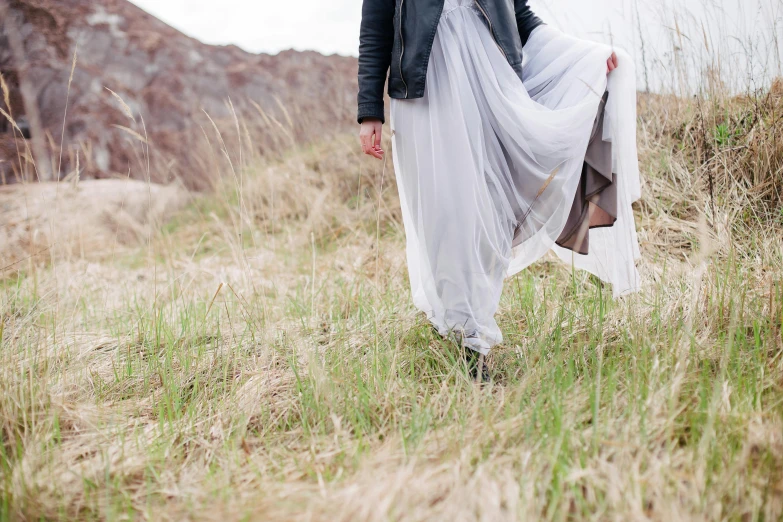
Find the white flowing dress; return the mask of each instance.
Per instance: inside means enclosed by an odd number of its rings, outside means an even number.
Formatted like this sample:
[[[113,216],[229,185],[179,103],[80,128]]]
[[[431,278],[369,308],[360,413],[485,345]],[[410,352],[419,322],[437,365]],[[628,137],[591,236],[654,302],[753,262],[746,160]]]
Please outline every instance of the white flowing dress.
[[[407,260],[414,303],[444,336],[457,329],[467,346],[484,354],[503,339],[494,317],[498,307],[504,279],[532,264],[552,249],[565,261],[612,284],[615,296],[638,290],[640,282],[635,265],[639,252],[631,203],[641,197],[636,142],[636,87],[632,61],[626,53],[604,45],[572,38],[545,24],[534,30],[524,48],[523,79],[519,78],[497,45],[475,0],[446,0],[429,59],[424,98],[391,101],[393,155],[405,229]],[[611,168],[616,188],[616,220],[612,226],[590,230],[589,251],[585,256],[555,245],[563,231],[581,178],[587,150],[607,91],[601,140],[611,143]],[[617,52],[621,66],[607,77],[606,62],[613,50]]]

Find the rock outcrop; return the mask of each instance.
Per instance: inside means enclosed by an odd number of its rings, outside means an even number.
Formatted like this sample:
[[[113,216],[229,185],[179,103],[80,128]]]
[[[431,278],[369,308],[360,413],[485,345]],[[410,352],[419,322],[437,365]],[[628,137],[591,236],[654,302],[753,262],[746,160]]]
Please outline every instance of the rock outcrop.
[[[0,8],[6,3],[6,15],[0,21],[0,70],[9,88],[8,105],[0,99],[0,107],[12,114],[22,131],[29,127],[34,139],[38,132],[54,177],[76,174],[77,164],[81,179],[123,176],[165,182],[177,177],[193,188],[204,186],[214,164],[216,136],[211,118],[226,135],[226,148],[238,147],[238,126],[248,153],[262,152],[290,140],[305,140],[323,132],[349,125],[354,115],[356,58],[287,51],[276,55],[250,54],[235,46],[210,46],[186,36],[125,0],[0,0]],[[4,117],[0,116],[0,183],[13,181],[27,171],[25,157],[37,155],[25,151],[27,145]],[[33,91],[27,94],[40,114],[41,130],[32,125],[19,82],[26,78]],[[16,30],[23,44],[23,54],[15,53],[9,33]]]

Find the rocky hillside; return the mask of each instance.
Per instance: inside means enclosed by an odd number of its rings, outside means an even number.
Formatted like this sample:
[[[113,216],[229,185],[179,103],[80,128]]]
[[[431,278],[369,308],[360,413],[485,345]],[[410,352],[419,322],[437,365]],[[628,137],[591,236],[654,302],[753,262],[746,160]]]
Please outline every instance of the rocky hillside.
[[[287,139],[304,139],[351,122],[354,108],[356,59],[289,50],[274,56],[250,54],[234,46],[210,46],[188,37],[125,0],[0,0],[0,10],[7,10],[0,18],[0,71],[9,87],[8,104],[0,100],[0,107],[12,114],[23,133],[29,132],[47,152],[37,154],[33,146],[31,156],[45,155],[55,177],[76,173],[77,161],[81,178],[125,176],[146,178],[147,151],[139,136],[149,136],[152,180],[165,181],[178,177],[193,188],[204,184],[204,170],[210,167],[203,150],[218,142],[210,116],[221,130],[234,134],[225,137],[227,143],[238,143],[232,105],[236,110],[245,146],[260,152],[280,141],[281,130]],[[24,153],[16,153],[20,145],[5,117],[0,117],[0,170],[7,183],[19,178],[25,168]],[[66,102],[62,166],[58,168]],[[69,94],[69,80],[75,56],[76,62]]]

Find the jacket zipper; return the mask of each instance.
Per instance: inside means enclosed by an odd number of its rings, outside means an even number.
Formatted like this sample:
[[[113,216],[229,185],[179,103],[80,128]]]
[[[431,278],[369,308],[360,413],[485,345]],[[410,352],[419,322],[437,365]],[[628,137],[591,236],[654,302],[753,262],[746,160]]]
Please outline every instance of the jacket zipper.
[[[492,22],[490,18],[484,9],[481,5],[479,0],[475,0],[475,3],[486,19],[488,23],[490,32],[492,37],[496,44],[503,54],[506,59],[508,59],[505,51],[498,42],[492,26]]]
[[[405,87],[405,98],[409,97],[408,96],[408,88],[407,84],[404,79],[402,71],[402,61],[405,49],[403,35],[403,30],[402,26],[403,20],[403,6],[405,0],[400,0],[399,27],[399,33],[401,45],[401,51],[399,64],[399,68],[400,78],[403,83]]]

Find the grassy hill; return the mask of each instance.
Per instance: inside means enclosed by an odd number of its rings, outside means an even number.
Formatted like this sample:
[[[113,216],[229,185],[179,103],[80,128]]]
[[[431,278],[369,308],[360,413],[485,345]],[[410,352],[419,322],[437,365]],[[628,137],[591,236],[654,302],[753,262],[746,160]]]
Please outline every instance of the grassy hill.
[[[616,301],[599,281],[550,258],[506,282],[498,318],[506,340],[490,357],[494,384],[480,389],[468,379],[457,348],[436,336],[409,301],[403,236],[392,166],[360,157],[354,135],[342,135],[273,156],[247,155],[243,139],[225,137],[211,160],[219,182],[212,192],[163,195],[155,185],[119,180],[118,194],[92,210],[88,221],[63,219],[82,196],[95,202],[94,187],[74,179],[47,190],[21,184],[0,195],[0,207],[19,232],[5,247],[0,297],[0,519],[303,520],[779,520],[783,513],[783,174],[783,84],[752,97],[683,100],[664,96],[640,96],[639,139],[645,195],[636,210],[642,252],[643,292]],[[278,138],[283,142],[292,131],[281,122]]]

